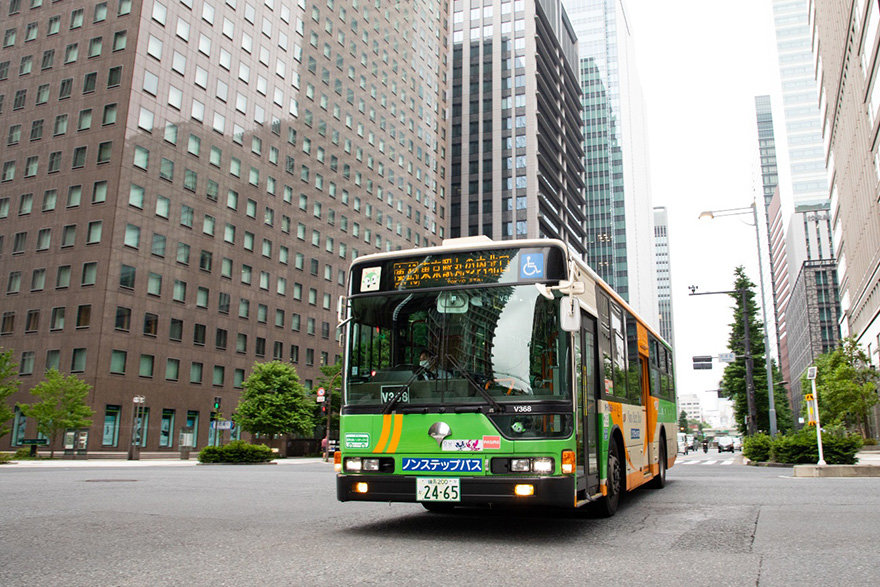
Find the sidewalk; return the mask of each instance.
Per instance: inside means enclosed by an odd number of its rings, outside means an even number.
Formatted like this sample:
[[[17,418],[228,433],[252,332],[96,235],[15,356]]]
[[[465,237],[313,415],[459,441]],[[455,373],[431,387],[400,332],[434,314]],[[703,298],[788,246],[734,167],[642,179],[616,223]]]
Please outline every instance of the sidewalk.
[[[0,466],[0,472],[7,469],[18,468],[108,468],[117,467],[121,468],[164,467],[222,466],[229,466],[226,464],[209,464],[201,465],[195,457],[188,460],[174,459],[164,459],[154,458],[139,460],[113,459],[102,458],[90,459],[57,459],[11,461]],[[298,457],[296,458],[276,459],[267,464],[282,465],[286,466],[293,465],[323,463],[322,457]],[[332,460],[325,464],[332,467]]]

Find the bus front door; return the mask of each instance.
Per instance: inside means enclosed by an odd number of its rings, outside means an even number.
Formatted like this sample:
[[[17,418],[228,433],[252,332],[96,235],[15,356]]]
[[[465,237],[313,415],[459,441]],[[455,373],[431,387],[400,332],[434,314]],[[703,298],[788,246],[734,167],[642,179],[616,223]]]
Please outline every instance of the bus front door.
[[[580,394],[581,418],[582,434],[580,440],[579,448],[582,455],[587,493],[598,491],[599,478],[597,445],[599,430],[596,409],[598,360],[596,338],[596,322],[594,318],[584,313],[582,317],[582,351],[579,363],[582,381],[578,389]]]

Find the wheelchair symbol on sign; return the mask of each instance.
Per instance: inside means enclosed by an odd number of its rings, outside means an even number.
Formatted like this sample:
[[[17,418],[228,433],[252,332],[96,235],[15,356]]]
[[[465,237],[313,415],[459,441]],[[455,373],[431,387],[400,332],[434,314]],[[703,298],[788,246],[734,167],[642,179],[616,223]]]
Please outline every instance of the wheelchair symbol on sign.
[[[543,275],[543,256],[539,255],[526,255],[524,263],[521,265],[520,272],[521,277],[531,278],[542,277]],[[534,262],[537,258],[538,263]]]

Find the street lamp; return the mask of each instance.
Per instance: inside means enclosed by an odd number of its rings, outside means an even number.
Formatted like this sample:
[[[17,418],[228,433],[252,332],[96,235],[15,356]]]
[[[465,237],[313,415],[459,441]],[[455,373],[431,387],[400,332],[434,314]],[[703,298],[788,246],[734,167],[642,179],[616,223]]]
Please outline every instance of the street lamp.
[[[765,368],[766,366],[768,388],[769,420],[771,437],[775,437],[777,432],[777,424],[775,404],[773,376],[769,348],[769,338],[766,314],[766,299],[763,275],[763,265],[761,255],[761,244],[756,202],[754,200],[750,206],[712,211],[704,211],[699,215],[699,219],[712,219],[719,217],[751,214],[753,218],[756,236],[756,240],[759,270],[759,278],[761,293],[761,300],[762,318],[764,326]]]

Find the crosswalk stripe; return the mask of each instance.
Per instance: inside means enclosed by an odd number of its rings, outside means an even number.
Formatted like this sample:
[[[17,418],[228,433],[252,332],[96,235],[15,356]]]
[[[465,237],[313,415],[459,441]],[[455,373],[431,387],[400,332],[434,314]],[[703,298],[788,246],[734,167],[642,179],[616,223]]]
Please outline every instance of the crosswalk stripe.
[[[709,465],[713,464],[717,462],[716,460],[709,460],[701,462],[702,465]]]

